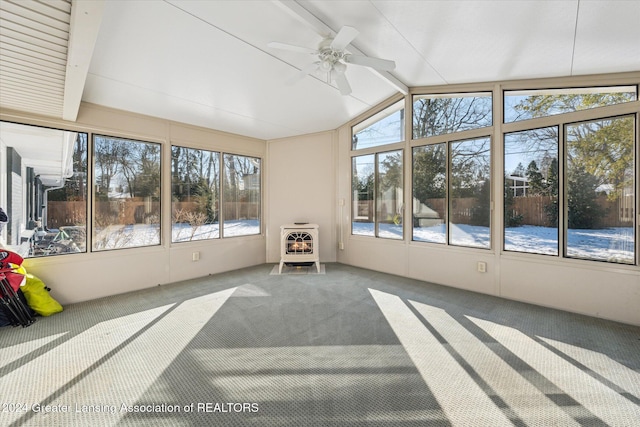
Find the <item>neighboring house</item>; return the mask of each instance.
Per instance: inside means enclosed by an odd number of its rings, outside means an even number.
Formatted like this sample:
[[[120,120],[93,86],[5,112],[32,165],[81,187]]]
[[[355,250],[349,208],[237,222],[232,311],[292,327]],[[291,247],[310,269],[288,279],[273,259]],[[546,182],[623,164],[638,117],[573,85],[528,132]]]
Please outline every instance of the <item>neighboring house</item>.
[[[505,186],[513,192],[513,196],[516,197],[527,196],[527,192],[529,188],[529,182],[528,178],[520,176],[512,175],[506,175],[506,181]]]
[[[76,133],[44,128],[28,127],[0,121],[0,130],[2,137],[0,144],[0,157],[8,160],[0,164],[0,203],[4,208],[9,219],[2,236],[8,245],[18,246],[31,238],[37,221],[42,220],[42,226],[46,226],[47,191],[64,185],[65,179],[71,177],[73,172],[72,157]]]

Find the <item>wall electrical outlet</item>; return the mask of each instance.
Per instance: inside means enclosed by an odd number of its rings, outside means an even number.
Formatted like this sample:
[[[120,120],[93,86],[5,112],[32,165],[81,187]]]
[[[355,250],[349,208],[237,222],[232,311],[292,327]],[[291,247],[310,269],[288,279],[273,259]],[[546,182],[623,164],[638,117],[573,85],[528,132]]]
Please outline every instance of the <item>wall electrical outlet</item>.
[[[200,253],[198,252],[193,252],[192,255],[192,261],[199,261],[200,259]]]
[[[486,273],[487,269],[487,265],[486,262],[478,262],[477,265],[477,271],[481,273]]]

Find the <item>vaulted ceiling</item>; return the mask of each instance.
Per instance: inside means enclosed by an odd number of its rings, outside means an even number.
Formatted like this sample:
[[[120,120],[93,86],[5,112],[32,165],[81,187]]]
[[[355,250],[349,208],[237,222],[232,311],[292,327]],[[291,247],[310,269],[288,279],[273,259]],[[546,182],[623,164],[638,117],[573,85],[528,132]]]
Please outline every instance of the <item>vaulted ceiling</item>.
[[[640,1],[623,0],[491,1],[454,0],[434,1],[399,0],[243,1],[134,0],[124,1],[34,1],[0,0],[0,107],[75,121],[81,101],[267,140],[334,129],[391,96],[412,87],[491,81],[640,71]],[[323,75],[313,73],[290,83],[317,56],[273,48],[268,43],[274,41],[315,49],[325,36],[333,36],[344,26],[351,26],[360,32],[346,49],[350,53],[394,60],[397,68],[387,73],[349,63],[345,74],[353,90],[346,97]]]

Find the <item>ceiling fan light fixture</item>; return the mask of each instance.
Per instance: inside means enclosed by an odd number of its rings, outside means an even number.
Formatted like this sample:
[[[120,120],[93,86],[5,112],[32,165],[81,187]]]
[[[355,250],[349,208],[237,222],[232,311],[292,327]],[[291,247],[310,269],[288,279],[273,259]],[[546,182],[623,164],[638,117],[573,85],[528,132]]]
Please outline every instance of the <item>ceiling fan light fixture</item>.
[[[346,70],[347,65],[341,62],[336,62],[333,67],[337,74],[344,74]]]
[[[319,66],[321,70],[327,72],[331,71],[333,65],[330,60],[325,59],[320,62]]]

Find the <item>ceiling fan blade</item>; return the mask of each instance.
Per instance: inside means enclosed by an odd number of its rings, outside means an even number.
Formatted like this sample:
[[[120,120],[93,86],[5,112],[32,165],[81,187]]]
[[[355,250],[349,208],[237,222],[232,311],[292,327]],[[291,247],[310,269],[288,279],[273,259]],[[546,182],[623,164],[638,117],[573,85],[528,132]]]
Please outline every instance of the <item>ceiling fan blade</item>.
[[[395,67],[395,63],[394,61],[376,58],[364,56],[356,55],[352,55],[348,54],[343,58],[344,62],[349,63],[356,65],[367,66],[378,70],[385,71],[392,71]]]
[[[268,45],[269,47],[283,50],[287,50],[302,53],[315,54],[319,52],[315,49],[305,47],[297,46],[279,42],[269,42]]]
[[[339,73],[333,72],[332,75],[333,73],[334,80],[342,96],[343,95],[349,95],[352,91],[352,90],[348,81],[344,73]]]
[[[344,50],[359,33],[359,31],[352,27],[347,26],[343,26],[337,34],[331,43],[330,47],[335,50],[340,51]]]
[[[286,83],[288,85],[292,85],[301,80],[308,75],[312,73],[318,68],[319,64],[319,62],[314,62],[309,64],[308,64],[292,77],[287,80]]]

